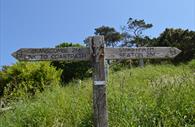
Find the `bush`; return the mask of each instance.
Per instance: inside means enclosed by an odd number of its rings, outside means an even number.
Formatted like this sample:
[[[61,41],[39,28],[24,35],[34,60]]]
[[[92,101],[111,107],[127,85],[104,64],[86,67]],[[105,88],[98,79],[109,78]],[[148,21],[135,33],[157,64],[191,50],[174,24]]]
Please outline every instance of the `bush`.
[[[49,62],[19,62],[11,66],[7,66],[3,67],[2,71],[0,71],[0,95],[3,96],[20,96],[28,94],[29,95],[34,95],[37,91],[41,92],[47,87],[58,84],[60,80],[61,71],[56,71],[56,70],[52,65],[51,67]]]
[[[74,79],[83,79],[87,77],[91,76],[90,70],[91,66],[90,62],[88,61],[71,62],[70,61],[66,62],[68,61],[54,61],[50,64],[52,65],[58,69],[64,70],[62,71],[61,80],[62,82],[66,83]],[[82,45],[78,44],[66,43],[62,43],[56,46],[57,48],[70,47],[82,47]]]

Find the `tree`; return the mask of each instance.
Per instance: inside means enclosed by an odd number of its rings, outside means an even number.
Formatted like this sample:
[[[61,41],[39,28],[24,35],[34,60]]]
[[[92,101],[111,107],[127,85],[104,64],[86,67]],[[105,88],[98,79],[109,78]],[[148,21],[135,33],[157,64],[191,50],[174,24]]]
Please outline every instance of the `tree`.
[[[123,42],[122,46],[134,46],[139,47],[144,46],[148,43],[144,43],[143,38],[147,39],[149,37],[145,36],[144,38],[143,33],[143,31],[148,29],[152,27],[154,25],[150,24],[146,24],[144,20],[140,20],[129,18],[128,23],[127,21],[127,26],[123,26],[122,28],[123,34],[122,32],[123,38]]]
[[[146,24],[144,20],[140,20],[129,18],[128,23],[127,21],[127,26],[124,26],[122,27],[123,33],[122,32],[123,37],[123,41],[122,46],[130,46],[130,47],[134,46],[138,47],[147,46],[149,41],[143,41],[146,40],[150,37],[145,36],[144,38],[143,33],[143,31],[148,29],[152,27],[154,25],[150,24]],[[144,62],[143,59],[141,59],[140,58],[139,63],[142,68],[144,66]]]
[[[190,61],[190,60],[195,58],[195,33],[194,31],[184,30],[180,29],[166,28],[164,32],[162,32],[153,45],[153,46],[157,46],[176,47],[181,50],[183,51],[177,56],[173,59],[173,62],[177,63],[179,62],[183,62]]]
[[[95,28],[95,33],[93,34],[98,35],[104,35],[105,43],[106,43],[106,47],[113,47],[117,46],[117,44],[122,38],[121,34],[115,30],[115,28],[107,26],[100,26],[102,27]]]
[[[91,76],[90,70],[91,66],[89,61],[82,61],[76,62],[68,61],[70,62],[66,61],[54,61],[50,64],[54,66],[58,69],[64,70],[62,72],[61,79],[63,83],[67,83],[72,80],[75,79],[81,79]],[[57,48],[70,47],[82,47],[82,45],[78,44],[76,44],[64,42],[65,43],[62,43],[56,46]]]

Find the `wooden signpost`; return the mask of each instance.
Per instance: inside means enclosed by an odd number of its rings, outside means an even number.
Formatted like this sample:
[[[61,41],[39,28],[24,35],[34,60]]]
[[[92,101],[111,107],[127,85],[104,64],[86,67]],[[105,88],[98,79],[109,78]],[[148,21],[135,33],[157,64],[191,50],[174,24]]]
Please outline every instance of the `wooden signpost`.
[[[82,60],[86,61],[90,60],[90,52],[89,48],[80,48],[69,47],[65,48],[31,48],[22,48],[17,51],[11,54],[17,59],[23,61],[42,61],[46,60],[61,61],[67,60],[72,61],[82,61]]]
[[[20,49],[12,54],[16,59],[23,61],[43,61],[47,60],[54,61],[91,61],[93,68],[93,98],[94,126],[97,127],[107,127],[108,125],[108,121],[107,102],[106,93],[105,64],[105,60],[122,59],[132,59],[147,58],[151,59],[164,58],[173,58],[181,52],[179,49],[172,47],[151,47],[129,48],[108,48],[104,47],[104,37],[102,36],[91,36],[93,37],[88,37],[87,40],[89,47],[81,48],[75,48],[71,47],[65,48],[24,48]]]

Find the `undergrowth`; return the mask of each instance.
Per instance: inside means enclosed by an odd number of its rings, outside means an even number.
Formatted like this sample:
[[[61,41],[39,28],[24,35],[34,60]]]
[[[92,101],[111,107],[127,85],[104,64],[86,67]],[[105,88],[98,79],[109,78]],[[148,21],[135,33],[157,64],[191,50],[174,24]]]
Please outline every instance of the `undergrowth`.
[[[108,106],[109,124],[110,127],[195,127],[195,76],[191,62],[190,66],[186,65],[175,66],[171,65],[154,65],[156,66],[149,65],[144,68],[124,69],[118,72],[110,71],[107,87]],[[64,87],[60,87],[56,86],[51,90],[44,91],[43,93],[38,93],[34,98],[21,100],[12,104],[13,109],[5,113],[0,113],[0,126],[5,127],[79,127],[89,127],[93,126],[92,119],[92,83],[91,78],[83,81],[73,81]]]

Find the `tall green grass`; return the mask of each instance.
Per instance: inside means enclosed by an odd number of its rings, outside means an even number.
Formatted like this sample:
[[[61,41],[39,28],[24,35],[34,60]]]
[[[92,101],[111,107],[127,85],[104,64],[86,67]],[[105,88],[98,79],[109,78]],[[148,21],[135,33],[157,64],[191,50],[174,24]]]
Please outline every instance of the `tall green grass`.
[[[124,69],[117,72],[110,71],[110,74],[107,86],[108,107],[109,119],[109,126],[112,127],[195,127],[195,76],[193,68],[186,65],[175,66],[171,65],[159,65],[153,66],[149,65],[144,68]],[[83,81],[73,81],[65,87],[55,87],[51,90],[46,91],[38,94],[33,98],[19,101],[12,104],[14,109],[0,115],[0,126],[5,127],[89,127],[93,126],[92,121],[92,83],[91,78]]]

